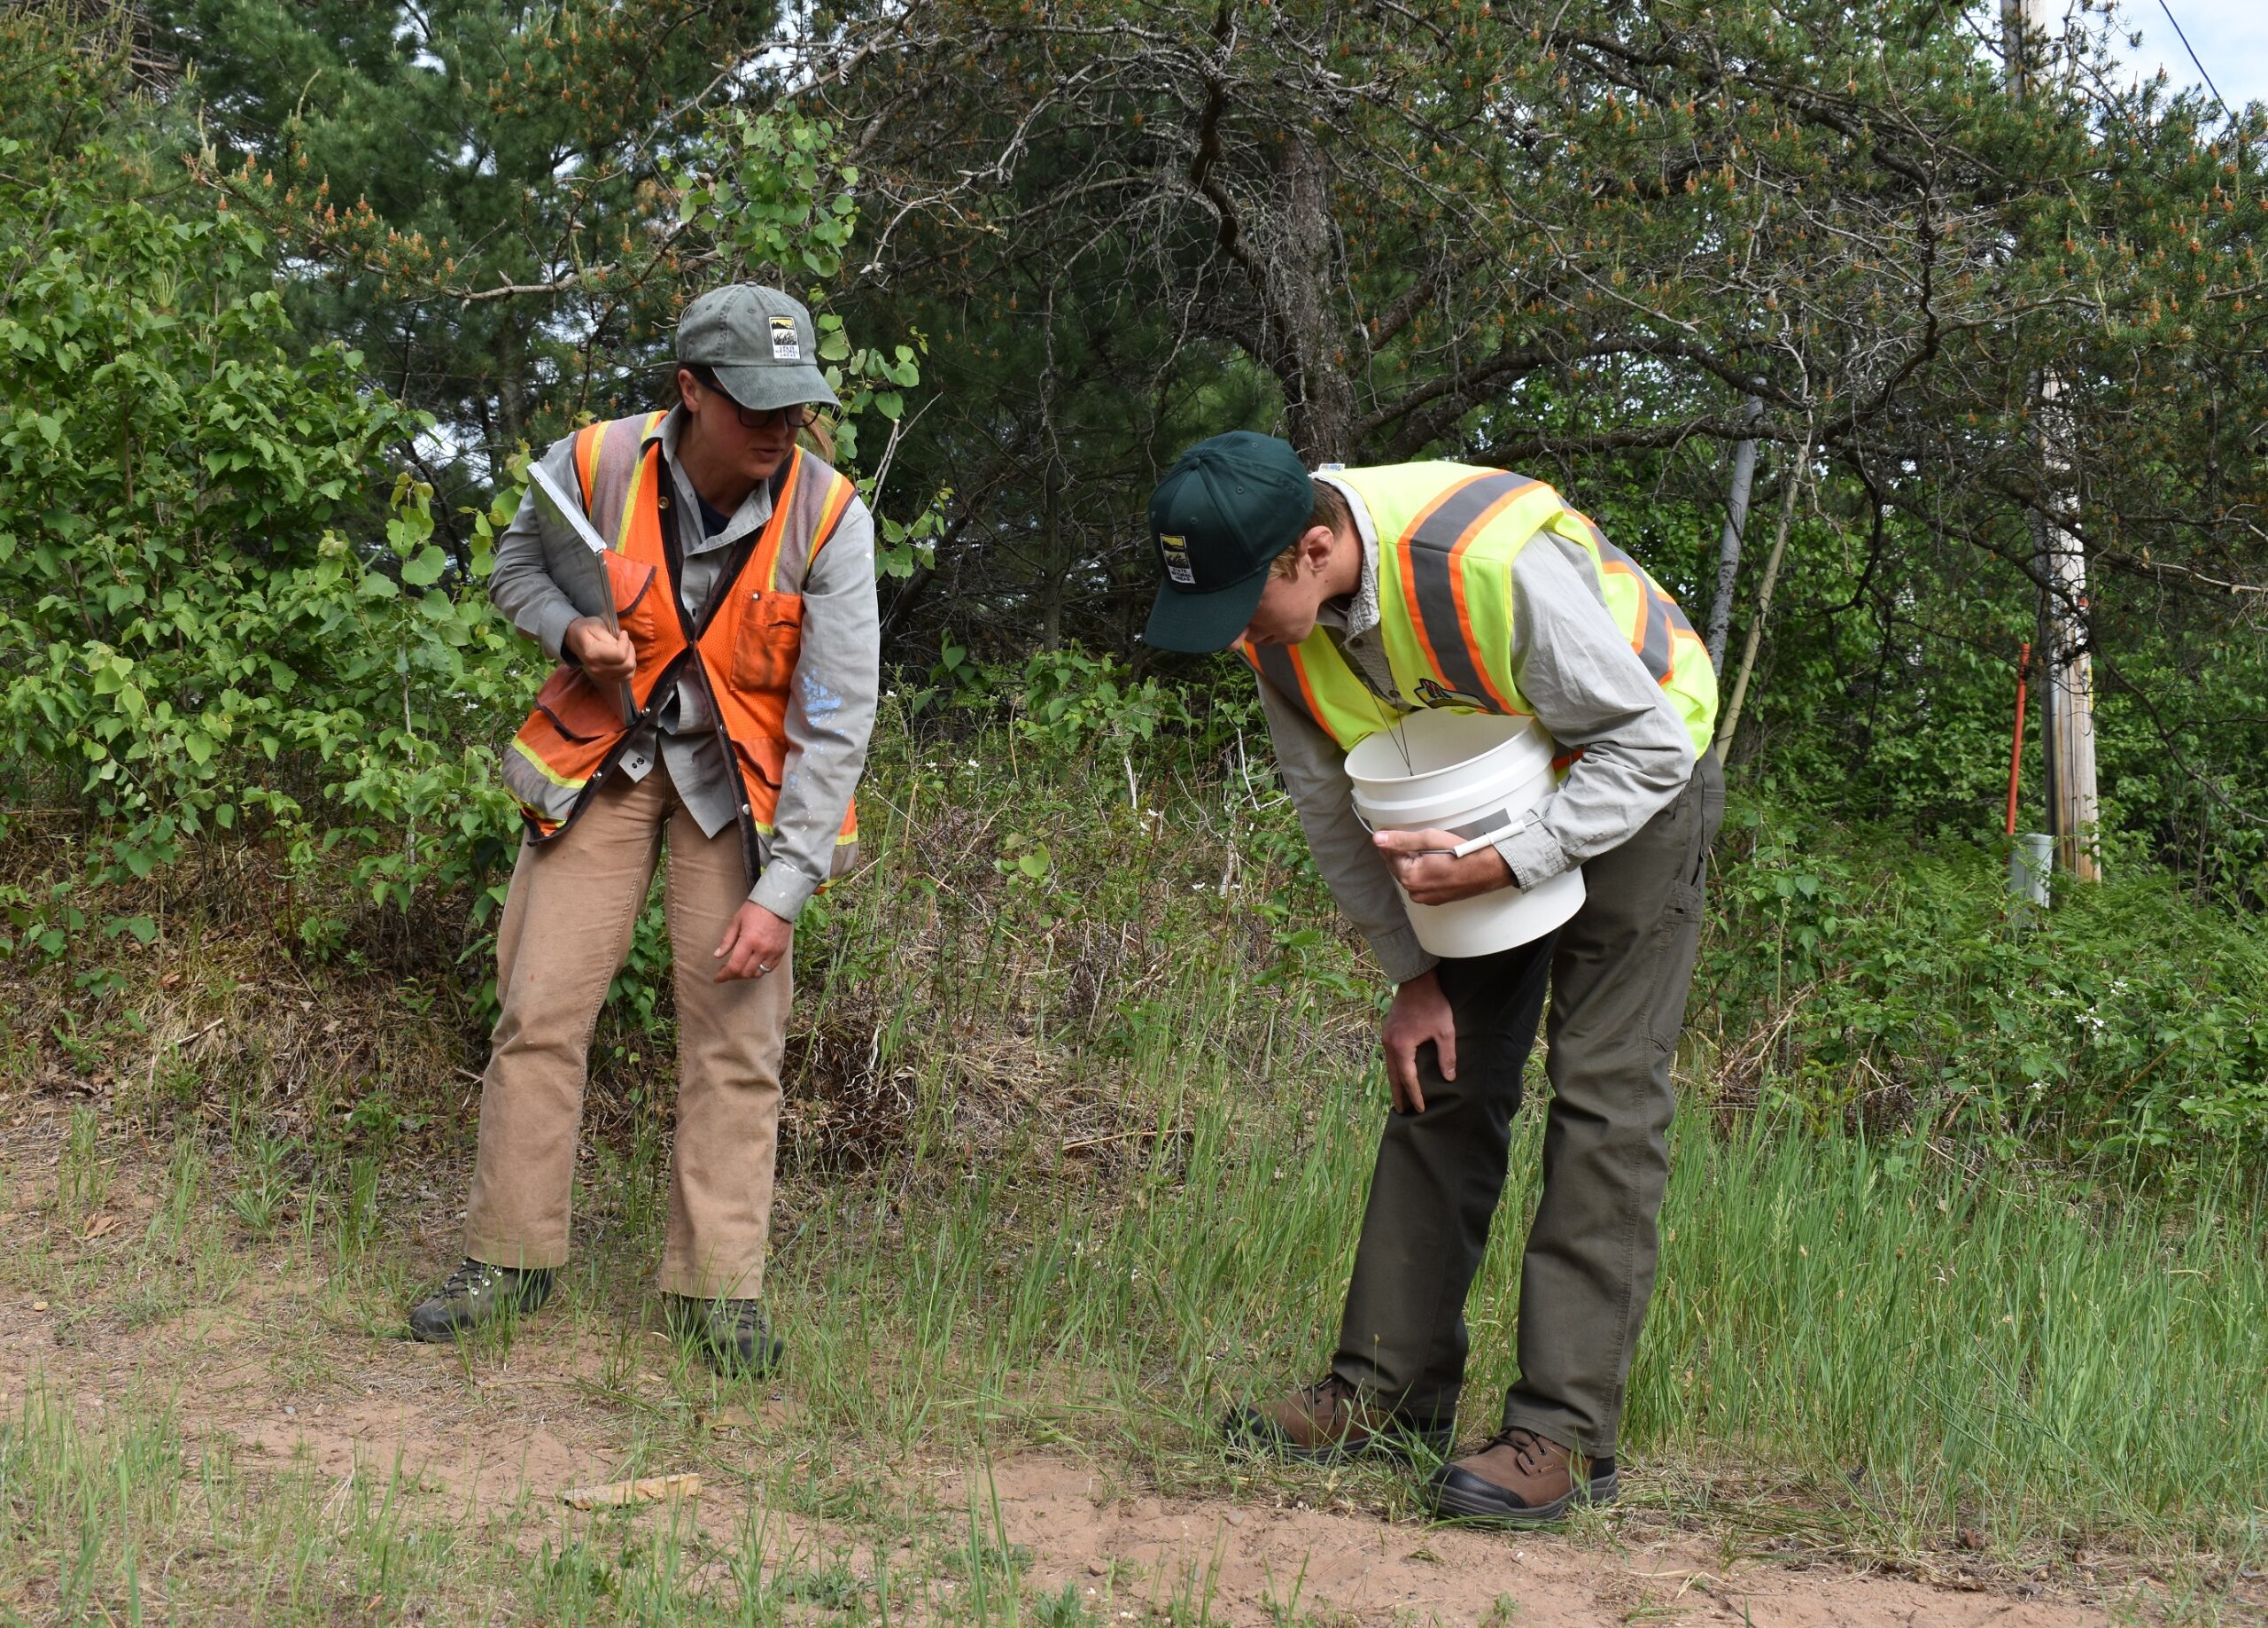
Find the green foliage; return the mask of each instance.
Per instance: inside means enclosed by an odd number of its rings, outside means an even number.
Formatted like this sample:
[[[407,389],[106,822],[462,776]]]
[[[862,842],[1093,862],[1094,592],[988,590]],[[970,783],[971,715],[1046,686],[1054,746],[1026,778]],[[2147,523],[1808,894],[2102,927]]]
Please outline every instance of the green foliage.
[[[18,794],[40,787],[82,809],[98,843],[90,881],[146,878],[200,837],[269,832],[294,868],[347,864],[375,900],[404,904],[419,880],[466,880],[493,861],[507,818],[483,753],[469,747],[525,688],[524,666],[470,582],[485,570],[485,556],[456,557],[436,544],[426,489],[398,477],[389,497],[372,474],[421,430],[423,420],[369,387],[361,355],[337,344],[305,345],[292,330],[277,281],[276,243],[239,213],[150,198],[129,164],[90,165],[12,136],[0,138],[0,286],[10,291],[0,325],[0,713]],[[52,954],[87,922],[66,897],[10,899],[13,936]],[[138,914],[109,925],[146,942],[155,926]]]
[[[703,125],[683,166],[671,173],[680,227],[711,246],[708,258],[723,261],[734,275],[795,290],[813,312],[819,362],[842,407],[833,420],[834,461],[844,469],[866,471],[861,495],[875,505],[904,425],[906,391],[920,385],[928,338],[918,328],[908,328],[910,341],[884,347],[854,345],[841,314],[831,308],[831,288],[859,224],[858,170],[848,161],[837,127],[784,105],[757,114],[736,107]],[[905,576],[926,559],[942,524],[942,506],[950,491],[941,488],[913,522],[886,522],[877,539],[877,570],[885,576]],[[879,419],[887,444],[871,461],[860,458],[860,426]]]
[[[483,759],[457,742],[515,684],[501,632],[432,537],[425,492],[399,480],[385,510],[373,509],[369,470],[419,423],[364,384],[359,355],[334,345],[306,350],[292,340],[264,235],[229,212],[184,216],[70,177],[39,186],[0,185],[0,277],[13,292],[0,322],[0,717],[19,779],[47,775],[95,819],[105,844],[97,876],[147,876],[198,836],[258,825],[280,831],[300,864],[346,850],[377,897],[400,902],[419,877],[469,875],[501,808]]]
[[[372,356],[372,373],[446,431],[422,446],[417,461],[439,491],[442,528],[494,493],[524,447],[664,397],[674,318],[687,299],[724,280],[757,279],[797,292],[814,311],[819,361],[842,402],[835,451],[876,504],[928,345],[918,328],[891,344],[857,344],[831,303],[860,223],[860,177],[837,126],[715,71],[770,40],[770,7],[728,7],[693,15],[658,0],[533,9],[494,0],[456,0],[409,15],[352,4],[291,5],[277,0],[170,0],[153,8],[160,31],[198,64],[218,141],[191,155],[191,174],[266,223],[315,275],[293,279],[290,298],[316,331],[351,336]],[[915,519],[882,524],[882,567],[902,576],[925,557],[940,525],[935,500]],[[860,429],[878,422],[883,446],[861,453]]]
[[[291,298],[312,333],[346,337],[370,356],[373,376],[449,431],[426,452],[445,515],[485,500],[496,470],[522,442],[541,443],[586,416],[628,413],[644,403],[684,290],[676,269],[705,252],[677,230],[663,167],[682,157],[710,109],[734,94],[716,68],[760,46],[774,27],[769,5],[687,9],[669,0],[581,0],[536,7],[509,0],[449,0],[409,10],[339,0],[158,0],[148,8],[159,44],[193,66],[208,141],[195,173],[229,190],[318,274],[296,281]]]
[[[1036,653],[1025,663],[1019,682],[1013,686],[1020,704],[1019,733],[1026,738],[1061,749],[1153,740],[1161,728],[1190,729],[1196,724],[1186,689],[1161,685],[1154,676],[1136,679],[1123,663],[1069,646]]]
[[[2164,878],[2145,874],[2060,889],[2055,909],[2033,925],[2011,913],[2000,857],[1982,845],[1915,845],[1896,830],[1853,832],[1796,807],[1736,800],[1712,881],[1712,926],[1696,988],[1696,1027],[1718,1033],[1720,1089],[1736,1098],[1789,1099],[1819,1121],[1943,1127],[2008,1153],[2040,1149],[2142,1167],[2215,1174],[2232,1161],[2257,1162],[2268,1139],[2268,936],[2251,922],[2186,903]]]

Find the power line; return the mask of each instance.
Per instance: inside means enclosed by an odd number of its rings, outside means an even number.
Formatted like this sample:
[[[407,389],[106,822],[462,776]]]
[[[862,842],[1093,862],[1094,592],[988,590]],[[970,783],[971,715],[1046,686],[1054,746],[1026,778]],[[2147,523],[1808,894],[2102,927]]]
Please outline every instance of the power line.
[[[2162,9],[2175,29],[2177,35],[2200,74],[2225,114],[2231,114],[2229,104],[2222,96],[2192,46],[2167,0],[2159,0]]]

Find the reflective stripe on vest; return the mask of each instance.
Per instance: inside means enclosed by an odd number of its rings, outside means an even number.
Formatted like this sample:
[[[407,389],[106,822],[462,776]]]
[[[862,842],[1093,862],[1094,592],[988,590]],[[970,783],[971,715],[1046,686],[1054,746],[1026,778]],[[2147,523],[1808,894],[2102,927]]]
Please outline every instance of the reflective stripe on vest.
[[[1591,562],[1602,598],[1649,671],[1668,692],[1698,752],[1711,740],[1716,709],[1716,687],[1705,647],[1670,595],[1586,519],[1568,509],[1550,486],[1510,472],[1438,461],[1333,472],[1330,477],[1361,496],[1378,539],[1379,640],[1394,682],[1394,696],[1380,697],[1353,670],[1327,631],[1319,628],[1297,648],[1239,647],[1259,673],[1348,749],[1409,711],[1427,707],[1511,715],[1529,713],[1512,671],[1511,563],[1518,553],[1545,528],[1577,545]]]
[[[771,834],[786,764],[785,722],[803,623],[802,588],[811,563],[836,530],[856,491],[850,481],[799,448],[773,478],[773,513],[757,537],[731,546],[740,568],[715,585],[697,642],[690,646],[672,585],[661,512],[670,503],[656,414],[588,426],[577,434],[572,458],[581,497],[595,530],[613,545],[604,558],[620,622],[637,655],[632,690],[642,720],[652,713],[657,688],[674,668],[680,684],[707,683],[740,791],[737,808],[751,880],[759,860],[756,838]],[[547,681],[502,763],[502,774],[539,841],[563,829],[606,777],[630,733],[613,702],[573,664],[563,663]],[[855,804],[838,833],[835,874],[855,862]]]
[[[1582,547],[1594,562],[1604,597],[1650,673],[1677,701],[1697,751],[1705,750],[1713,733],[1718,704],[1716,679],[1704,641],[1673,597],[1628,554],[1610,542],[1593,522],[1575,510],[1565,509],[1550,523],[1552,531]]]

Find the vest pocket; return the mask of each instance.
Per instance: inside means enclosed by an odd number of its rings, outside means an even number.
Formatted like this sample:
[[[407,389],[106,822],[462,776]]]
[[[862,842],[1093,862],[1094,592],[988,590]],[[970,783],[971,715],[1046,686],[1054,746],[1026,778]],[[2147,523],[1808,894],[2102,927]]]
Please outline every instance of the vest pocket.
[[[733,647],[731,678],[734,686],[749,691],[787,691],[800,649],[804,607],[801,595],[742,589],[747,594],[741,606]]]
[[[735,733],[732,738],[744,772],[754,813],[761,824],[771,825],[784,771],[787,742],[773,737],[743,737]]]
[[[624,725],[610,688],[603,693],[579,666],[563,663],[554,671],[536,695],[534,706],[548,720],[562,737],[571,741],[594,741],[623,733]]]
[[[633,561],[620,553],[609,552],[604,558],[619,627],[642,649],[656,630],[657,599],[653,591],[658,573],[656,567]]]

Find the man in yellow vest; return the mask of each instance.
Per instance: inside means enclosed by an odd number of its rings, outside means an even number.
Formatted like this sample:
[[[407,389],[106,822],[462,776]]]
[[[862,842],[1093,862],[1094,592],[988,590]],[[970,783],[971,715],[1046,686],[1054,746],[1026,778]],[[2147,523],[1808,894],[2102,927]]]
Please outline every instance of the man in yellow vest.
[[[794,920],[810,896],[854,859],[852,793],[862,771],[875,705],[880,644],[871,519],[850,482],[796,441],[834,397],[818,368],[813,323],[802,304],[772,289],[736,283],[700,297],[680,317],[672,410],[589,426],[554,445],[540,465],[556,490],[572,495],[603,542],[618,632],[580,609],[546,569],[541,512],[531,495],[500,542],[490,593],[498,608],[560,663],[503,758],[502,779],[521,802],[526,831],[499,928],[499,1018],[485,1079],[462,1266],[409,1315],[414,1336],[432,1341],[543,1304],[568,1253],[571,1193],[588,1043],[665,843],[680,1074],[661,1287],[672,1325],[723,1372],[764,1372],[782,1354],[759,1305],[773,1188]]]
[[[1706,854],[1722,814],[1722,780],[1710,745],[1717,694],[1705,649],[1667,593],[1548,485],[1504,471],[1443,462],[1309,472],[1285,442],[1239,431],[1193,446],[1156,487],[1149,516],[1164,576],[1146,637],[1155,646],[1196,653],[1237,645],[1257,672],[1278,764],[1324,879],[1397,987],[1381,1036],[1392,1095],[1335,1355],[1323,1381],[1236,1410],[1228,1433],[1247,1447],[1302,1460],[1450,1449],[1468,1346],[1464,1308],[1503,1183],[1523,1071],[1549,989],[1549,1104],[1541,1201],[1524,1252],[1518,1323],[1518,1375],[1495,1437],[1434,1473],[1427,1492],[1445,1518],[1534,1525],[1617,1494],[1616,1444],[1632,1354],[1653,1284],[1673,1102],[1669,1070],[1696,957]],[[1363,738],[1425,707],[1534,717],[1573,760],[1557,790],[1533,812],[1487,833],[1368,833],[1353,810],[1344,755]],[[1541,883],[1581,864],[1587,901],[1555,937],[1490,956],[1439,960],[1418,945],[1397,887],[1425,905]],[[1448,851],[1480,833],[1494,839],[1463,858]]]

